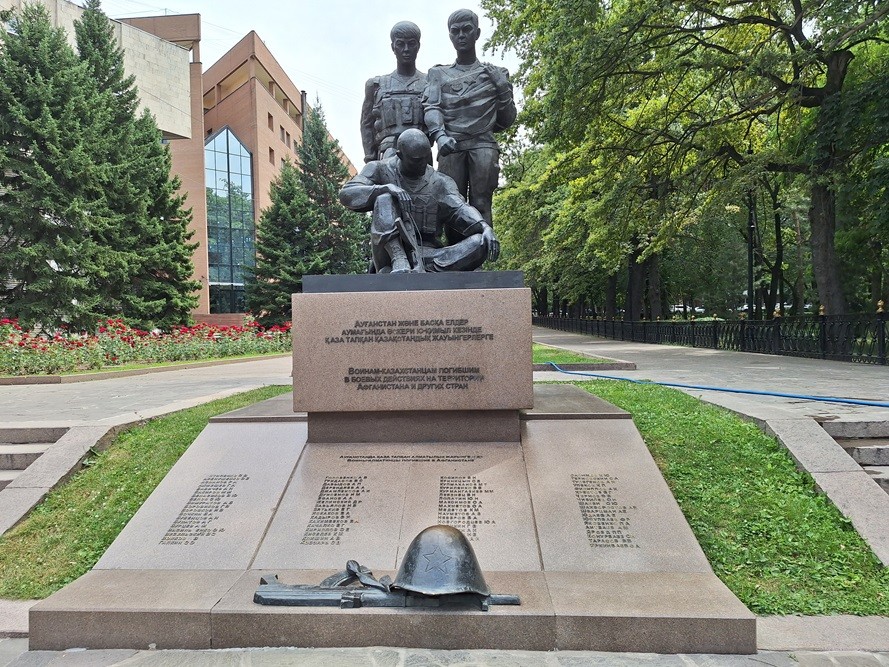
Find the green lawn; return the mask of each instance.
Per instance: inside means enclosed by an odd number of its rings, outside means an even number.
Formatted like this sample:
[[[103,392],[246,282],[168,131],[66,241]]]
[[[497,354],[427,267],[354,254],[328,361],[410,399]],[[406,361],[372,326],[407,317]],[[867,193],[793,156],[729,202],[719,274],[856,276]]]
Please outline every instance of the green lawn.
[[[797,471],[787,452],[771,437],[727,411],[668,388],[613,381],[588,381],[575,384],[629,411],[665,477],[717,575],[756,614],[824,614],[889,615],[889,575],[850,524],[823,495],[816,492],[811,476]]]
[[[607,363],[609,360],[577,354],[566,350],[537,343],[533,343],[532,348],[532,363],[539,364],[551,362],[558,364],[584,363],[588,364],[595,363]]]
[[[95,563],[177,460],[203,429],[212,416],[291,391],[291,386],[270,386],[229,397],[159,418],[121,433],[109,449],[87,459],[85,467],[66,484],[53,492],[20,524],[0,538],[0,598],[25,599],[43,598],[87,572]]]

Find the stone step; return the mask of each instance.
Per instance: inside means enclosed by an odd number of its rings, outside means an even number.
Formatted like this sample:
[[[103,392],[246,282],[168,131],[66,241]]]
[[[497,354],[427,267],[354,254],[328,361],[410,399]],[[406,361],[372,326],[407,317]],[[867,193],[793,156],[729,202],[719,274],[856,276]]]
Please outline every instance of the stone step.
[[[837,439],[837,441],[858,464],[864,466],[889,466],[889,438],[855,438],[853,439]]]
[[[20,474],[21,470],[0,470],[0,490],[2,490]]]
[[[20,444],[0,443],[0,470],[24,470],[49,448],[53,443],[42,442],[44,443],[32,443]]]
[[[863,466],[864,471],[868,473],[874,481],[889,493],[889,466]]]

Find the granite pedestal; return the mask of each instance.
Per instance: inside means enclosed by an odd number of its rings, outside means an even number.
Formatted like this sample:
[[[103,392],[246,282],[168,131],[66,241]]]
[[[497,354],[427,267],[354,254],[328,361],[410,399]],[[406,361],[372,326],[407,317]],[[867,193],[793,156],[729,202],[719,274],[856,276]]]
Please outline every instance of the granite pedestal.
[[[463,283],[444,289],[361,292],[341,276],[332,285],[353,291],[311,292],[295,300],[294,321],[307,338],[295,340],[294,405],[278,398],[213,420],[88,575],[31,608],[31,648],[212,648],[258,646],[354,646],[383,645],[443,648],[553,649],[697,653],[755,653],[755,618],[714,575],[682,514],[627,413],[573,386],[532,386],[530,375],[530,307],[528,291],[498,273],[496,296],[479,287],[484,276],[458,277]],[[412,538],[424,528],[437,522],[457,526],[469,537],[492,591],[521,595],[521,606],[492,606],[489,612],[458,609],[363,609],[268,607],[251,602],[261,575],[277,574],[283,583],[318,583],[354,558],[380,576],[395,573]],[[471,341],[385,340],[356,343],[326,343],[339,327],[371,322],[371,329],[468,328],[485,337]],[[422,383],[446,386],[424,390],[409,387],[413,382],[362,371],[352,376],[372,385],[407,384],[408,388],[355,390],[347,370],[397,367],[424,368]],[[470,313],[468,304],[480,300],[498,307]],[[391,408],[394,395],[404,397],[408,414]],[[420,276],[422,285],[443,288],[437,276]],[[482,376],[473,380],[440,380],[448,374]],[[444,324],[396,324],[436,319]],[[415,333],[379,336],[464,335]],[[330,312],[332,302],[349,312]],[[464,355],[454,362],[448,348]],[[450,366],[476,370],[452,373]]]

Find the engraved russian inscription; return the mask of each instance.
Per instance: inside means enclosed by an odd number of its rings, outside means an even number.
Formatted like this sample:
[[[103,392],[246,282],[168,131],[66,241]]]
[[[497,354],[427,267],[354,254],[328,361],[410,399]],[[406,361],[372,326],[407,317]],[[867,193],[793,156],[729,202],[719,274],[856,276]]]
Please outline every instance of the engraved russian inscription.
[[[479,536],[478,531],[480,526],[495,525],[495,520],[484,518],[484,496],[494,492],[487,484],[475,476],[441,476],[439,486],[438,523],[455,527],[461,530],[470,541],[477,541]]]
[[[355,385],[356,391],[379,390],[436,391],[449,390],[468,390],[471,383],[477,383],[485,380],[480,367],[421,367],[359,368],[349,367],[344,380],[345,384]]]
[[[618,478],[609,474],[576,474],[571,477],[590,547],[623,548],[639,548],[630,530],[631,524],[631,513],[637,507],[618,504],[616,497]]]
[[[238,482],[250,480],[247,474],[218,474],[204,477],[192,495],[171,525],[159,543],[163,545],[194,545],[199,538],[215,536],[219,533],[224,532],[224,528],[211,526],[232,504],[237,495],[234,491]]]
[[[301,545],[339,545],[344,534],[349,532],[351,525],[357,522],[354,516],[364,496],[370,492],[365,483],[368,476],[326,476],[301,541]]]

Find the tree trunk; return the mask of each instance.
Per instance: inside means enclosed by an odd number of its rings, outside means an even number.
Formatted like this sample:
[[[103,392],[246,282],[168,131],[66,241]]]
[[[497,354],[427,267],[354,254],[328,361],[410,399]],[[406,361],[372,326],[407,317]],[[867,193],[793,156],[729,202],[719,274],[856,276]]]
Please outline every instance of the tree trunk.
[[[870,278],[871,304],[875,310],[878,302],[883,299],[883,279],[882,258],[883,246],[880,241],[875,240],[870,243],[873,250],[874,261],[872,267]]]
[[[659,254],[652,254],[646,262],[648,269],[648,296],[649,318],[654,321],[663,317],[663,304]]]
[[[605,301],[604,310],[605,318],[613,320],[616,316],[617,307],[616,303],[617,291],[617,283],[618,277],[616,273],[607,276],[605,295]]]
[[[628,259],[628,278],[626,294],[624,320],[633,321],[641,320],[642,310],[643,294],[645,273],[644,266],[638,262],[639,250],[635,246]]]
[[[534,291],[536,310],[539,316],[544,316],[548,315],[548,295],[546,287],[542,287],[535,290]]]
[[[828,186],[814,180],[812,184],[809,214],[813,272],[820,301],[829,315],[842,315],[846,313],[846,304],[841,286],[835,249],[836,213],[835,193]]]

